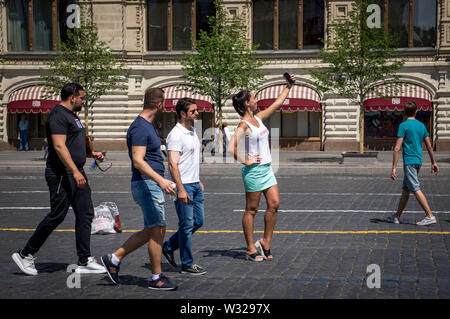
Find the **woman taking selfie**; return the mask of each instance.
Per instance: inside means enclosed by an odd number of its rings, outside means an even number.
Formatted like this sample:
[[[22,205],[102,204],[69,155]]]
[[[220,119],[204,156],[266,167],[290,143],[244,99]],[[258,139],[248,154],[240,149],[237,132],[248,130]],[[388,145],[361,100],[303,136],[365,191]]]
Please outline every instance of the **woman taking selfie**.
[[[257,101],[253,92],[249,91],[241,91],[232,97],[234,108],[241,117],[241,121],[238,126],[236,132],[231,141],[228,150],[233,154],[235,159],[243,163],[242,174],[246,196],[246,206],[242,221],[243,229],[247,246],[246,259],[257,262],[274,259],[270,250],[273,231],[276,223],[279,201],[279,191],[276,179],[271,167],[271,157],[269,143],[269,130],[263,125],[263,120],[268,118],[281,106],[288,95],[295,80],[294,76],[286,75],[287,85],[272,105],[266,109],[255,114],[257,110]],[[254,219],[258,210],[261,194],[265,196],[267,203],[267,208],[264,218],[264,236],[254,243]],[[246,156],[241,156],[238,152],[238,145],[245,138],[245,144]]]

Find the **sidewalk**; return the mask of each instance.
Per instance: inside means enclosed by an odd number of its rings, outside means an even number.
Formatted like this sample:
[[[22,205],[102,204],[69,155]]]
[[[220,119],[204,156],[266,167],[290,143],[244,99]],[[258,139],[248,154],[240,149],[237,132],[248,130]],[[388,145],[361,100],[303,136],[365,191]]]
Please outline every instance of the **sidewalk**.
[[[311,151],[280,151],[278,160],[281,166],[289,165],[290,166],[308,166],[312,164],[343,165],[360,165],[367,166],[367,162],[361,159],[359,163],[349,163],[351,164],[342,163],[342,152],[338,151],[329,152]],[[43,160],[44,151],[0,151],[0,166],[11,165],[13,166],[26,164],[36,166],[45,166],[45,160]],[[105,157],[116,164],[118,164],[113,166],[124,166],[129,167],[130,161],[127,151],[108,151]],[[375,165],[379,166],[392,165],[393,151],[379,151]],[[229,163],[224,161],[220,155],[216,156],[208,156],[205,152],[205,158],[202,165],[216,165],[220,164],[229,165],[241,165],[238,163]],[[435,156],[439,165],[443,167],[450,167],[450,152],[435,152]],[[424,167],[430,163],[428,153],[425,151],[423,154]],[[274,163],[277,157],[272,151],[272,156]],[[92,162],[88,157],[87,163]],[[400,155],[399,164],[402,162]],[[230,157],[227,161],[231,161]]]
[[[273,151],[272,156],[273,160],[272,165],[277,174],[292,174],[296,175],[323,174],[356,174],[360,175],[389,174],[392,163],[393,151],[379,151],[376,160],[370,159],[359,159],[355,161],[343,162],[342,152],[281,151],[277,154]],[[26,152],[10,151],[2,151],[0,154],[0,172],[6,170],[12,169],[24,172],[41,167],[45,168],[45,161],[43,158],[44,151],[30,151]],[[231,174],[240,174],[240,170],[241,164],[236,162],[230,157],[224,160],[222,156],[209,157],[205,154],[204,160],[201,165],[201,169],[210,173]],[[113,163],[110,173],[126,172],[130,172],[130,160],[127,151],[109,151],[106,155],[106,160]],[[434,152],[440,169],[439,176],[450,176],[450,152]],[[422,171],[427,171],[431,164],[429,158],[428,153],[424,151]],[[89,165],[93,162],[89,157],[86,162],[85,170],[89,171]],[[402,168],[402,160],[400,155],[398,166],[399,170]],[[290,168],[300,168],[293,170]]]

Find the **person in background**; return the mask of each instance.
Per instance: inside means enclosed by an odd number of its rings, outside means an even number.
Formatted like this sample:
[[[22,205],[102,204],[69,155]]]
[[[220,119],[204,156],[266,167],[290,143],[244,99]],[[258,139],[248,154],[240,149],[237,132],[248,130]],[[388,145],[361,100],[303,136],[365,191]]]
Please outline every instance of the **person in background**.
[[[29,147],[28,134],[29,121],[26,119],[25,114],[21,114],[21,119],[19,122],[19,130],[20,144],[19,151],[26,150],[24,151],[29,151]]]
[[[231,135],[230,131],[228,127],[228,123],[227,122],[223,122],[222,126],[223,150],[223,157],[226,157],[228,145],[231,139]]]

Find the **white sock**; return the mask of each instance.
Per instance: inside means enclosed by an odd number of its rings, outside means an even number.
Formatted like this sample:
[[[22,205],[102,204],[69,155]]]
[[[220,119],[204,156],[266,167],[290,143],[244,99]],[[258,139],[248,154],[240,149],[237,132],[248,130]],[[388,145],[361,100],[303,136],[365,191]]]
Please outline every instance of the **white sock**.
[[[112,256],[111,260],[114,265],[117,266],[120,264],[120,260],[117,258],[115,254],[112,254]]]
[[[152,281],[158,280],[160,278],[160,274],[152,274]]]

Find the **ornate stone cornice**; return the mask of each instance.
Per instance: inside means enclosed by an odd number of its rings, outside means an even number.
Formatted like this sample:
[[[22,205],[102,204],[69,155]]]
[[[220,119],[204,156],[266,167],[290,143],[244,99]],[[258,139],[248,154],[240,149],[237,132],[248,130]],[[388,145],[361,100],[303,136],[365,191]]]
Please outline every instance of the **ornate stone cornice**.
[[[322,64],[317,52],[303,53],[305,52],[280,52],[272,51],[270,52],[259,52],[255,54],[257,59],[262,59],[266,61],[266,64],[278,65],[279,64]],[[159,53],[124,55],[120,60],[122,63],[133,65],[178,65],[178,60],[183,56],[182,53]],[[50,54],[42,53],[7,53],[9,54],[0,55],[0,59],[3,58],[5,64],[32,65],[39,65],[51,58],[55,53]],[[450,53],[441,52],[438,57],[437,50],[427,51],[406,51],[399,52],[397,58],[402,58],[409,62],[422,62],[447,61],[450,57]]]

